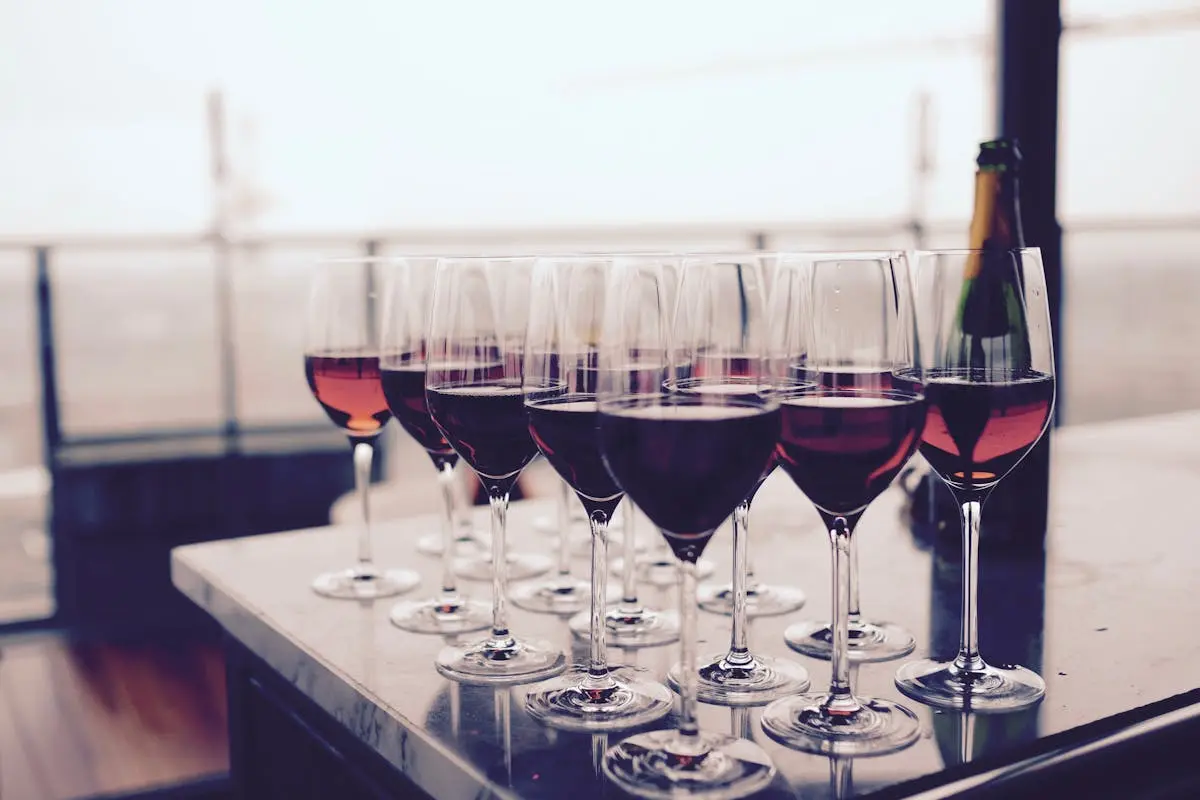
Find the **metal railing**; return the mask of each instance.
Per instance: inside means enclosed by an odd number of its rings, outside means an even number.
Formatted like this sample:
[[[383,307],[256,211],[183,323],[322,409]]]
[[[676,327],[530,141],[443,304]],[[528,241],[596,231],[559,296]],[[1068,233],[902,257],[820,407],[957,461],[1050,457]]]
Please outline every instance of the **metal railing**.
[[[242,349],[255,340],[255,332],[239,329],[246,320],[275,314],[280,328],[294,325],[299,332],[301,309],[287,306],[286,291],[275,292],[276,285],[289,288],[294,299],[304,266],[323,255],[453,252],[542,252],[572,250],[685,248],[740,249],[845,249],[869,247],[963,246],[966,221],[918,222],[896,219],[873,222],[794,223],[790,222],[593,226],[566,228],[445,229],[248,235],[227,239],[203,235],[28,237],[0,238],[0,253],[28,253],[33,280],[37,346],[35,359],[43,430],[41,445],[47,464],[64,445],[109,444],[158,438],[223,435],[232,439],[249,432],[306,430],[326,425],[316,414],[282,412],[274,419],[248,420],[239,398],[240,373],[245,372]],[[64,358],[61,326],[94,309],[89,290],[71,288],[75,282],[112,289],[109,283],[123,279],[133,286],[145,281],[169,288],[179,275],[180,293],[210,296],[176,298],[176,320],[187,314],[208,314],[223,297],[232,307],[215,316],[210,342],[198,334],[179,353],[169,349],[170,360],[216,358],[217,412],[197,424],[155,424],[104,430],[102,416],[79,431],[63,421],[64,377],[76,365],[109,355]],[[1200,233],[1200,217],[1166,219],[1082,219],[1066,226],[1068,237],[1123,235],[1144,237]],[[144,257],[160,258],[160,266],[142,266],[120,278],[66,263],[85,258]],[[155,381],[156,358],[142,365],[132,356],[124,368],[145,373],[145,382]],[[175,269],[180,260],[199,257],[208,265],[208,273]],[[122,375],[112,374],[111,408],[121,409]],[[274,360],[294,357],[280,346],[277,353],[256,354],[257,369]],[[76,332],[74,341],[99,339],[114,318],[98,320],[96,337]],[[265,262],[282,252],[284,267],[275,266],[273,278],[262,277]],[[132,292],[128,304],[156,304]],[[74,292],[74,309],[65,308],[59,299]],[[124,346],[136,345],[138,336],[130,335]],[[223,259],[229,268],[216,268]]]

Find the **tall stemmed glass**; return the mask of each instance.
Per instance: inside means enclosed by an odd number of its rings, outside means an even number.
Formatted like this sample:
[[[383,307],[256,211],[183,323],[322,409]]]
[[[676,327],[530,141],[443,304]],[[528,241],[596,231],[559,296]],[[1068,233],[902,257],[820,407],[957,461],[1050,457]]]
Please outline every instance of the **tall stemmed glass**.
[[[916,253],[917,315],[926,346],[923,352],[929,415],[921,446],[922,454],[960,502],[963,527],[963,585],[960,651],[951,662],[923,659],[903,665],[896,675],[896,686],[908,696],[935,707],[979,711],[1012,711],[1040,702],[1046,688],[1040,676],[1025,667],[988,665],[979,654],[977,602],[980,511],[991,491],[1037,443],[1048,426],[1055,398],[1055,374],[1048,302],[1040,251],[1031,247],[1020,250],[939,251]]]
[[[359,529],[357,565],[317,576],[311,587],[320,595],[343,599],[369,599],[391,596],[413,589],[419,582],[419,576],[411,570],[378,568],[373,562],[369,502],[370,475],[374,453],[373,443],[391,417],[381,386],[377,322],[386,278],[386,266],[377,259],[341,259],[319,262],[312,280],[306,330],[305,371],[310,390],[334,424],[346,433],[352,445],[356,492],[361,504],[362,524]]]
[[[426,397],[434,423],[461,458],[473,467],[488,493],[492,516],[492,625],[490,635],[478,643],[444,648],[436,658],[436,669],[446,677],[468,683],[524,683],[551,677],[566,669],[564,654],[547,644],[516,639],[508,629],[507,608],[506,519],[509,495],[524,467],[538,453],[528,430],[521,389],[524,336],[529,307],[529,284],[532,258],[452,258],[439,261],[426,342]]]
[[[738,612],[746,618],[782,615],[800,609],[808,599],[800,588],[788,585],[764,583],[758,579],[754,565],[754,557],[747,535],[739,537],[746,547],[746,553],[738,559],[738,536],[734,540],[734,566],[731,580],[727,583],[706,583],[698,588],[699,607],[707,612],[733,616]],[[762,263],[766,294],[769,299],[778,259],[774,253],[761,252],[753,254]],[[744,517],[742,521],[743,531],[747,530],[749,507],[762,484],[775,468],[774,460],[757,487],[746,500]],[[735,602],[739,594],[734,585],[740,579],[744,585],[744,610],[736,611]],[[737,525],[739,512],[735,512],[732,522]]]
[[[600,438],[606,464],[617,482],[666,537],[681,564],[682,663],[694,665],[696,638],[696,562],[715,530],[749,494],[768,465],[779,435],[779,405],[765,381],[761,353],[747,352],[751,362],[746,372],[746,382],[757,382],[762,391],[744,393],[680,392],[674,387],[675,369],[673,351],[676,340],[685,347],[693,334],[707,341],[709,332],[675,328],[676,317],[668,308],[669,287],[661,263],[618,260],[613,271],[605,327],[600,350]],[[696,672],[683,670],[678,728],[633,735],[608,750],[602,766],[607,777],[625,790],[642,797],[740,797],[763,789],[776,773],[766,753],[751,741],[699,728],[696,717]],[[728,284],[735,265],[717,263],[690,265],[701,285]],[[762,287],[759,279],[746,285]]]
[[[570,730],[595,731],[634,727],[666,715],[673,705],[667,688],[646,676],[644,671],[630,668],[612,669],[607,662],[605,610],[608,565],[607,526],[623,495],[605,466],[600,449],[597,399],[599,338],[604,316],[610,258],[541,258],[534,272],[530,317],[526,342],[523,387],[530,432],[539,449],[564,481],[572,487],[587,512],[592,535],[589,660],[526,696],[526,708],[531,715],[549,725]]]
[[[915,648],[915,638],[908,630],[895,623],[863,615],[860,610],[858,554],[859,546],[857,538],[851,537],[849,553],[848,656],[850,661],[856,663],[879,662],[902,658]],[[829,388],[851,387],[879,380],[877,365],[868,364],[863,366],[843,365],[837,370],[823,370],[810,375],[806,363],[808,353],[797,353],[795,363],[780,363],[776,366],[785,373],[802,380],[819,379]],[[784,632],[785,643],[794,650],[814,658],[830,660],[834,643],[831,620],[807,619],[789,625]],[[794,266],[798,259],[824,260],[861,257],[886,257],[887,254],[820,252],[789,255],[788,259]]]
[[[425,449],[438,473],[438,481],[443,498],[441,590],[433,597],[422,601],[408,601],[397,604],[390,612],[390,620],[402,629],[423,633],[450,634],[485,629],[490,621],[490,610],[486,604],[469,599],[458,590],[454,571],[457,499],[454,467],[460,459],[431,418],[425,394],[426,370],[425,335],[428,327],[437,259],[433,257],[403,257],[388,261],[386,301],[381,316],[381,350],[380,363],[383,394],[393,415],[405,431]]]
[[[851,536],[865,509],[892,481],[916,450],[926,417],[917,359],[919,352],[910,275],[904,257],[862,255],[815,260],[781,256],[773,294],[773,328],[779,353],[788,367],[803,360],[805,374],[786,377],[780,389],[783,422],[778,451],[780,465],[815,506],[829,532],[832,547],[833,621],[832,677],[829,691],[785,698],[772,703],[763,713],[761,725],[770,736],[795,749],[834,755],[879,755],[911,745],[920,734],[916,714],[899,704],[853,695],[848,654]]]
[[[758,398],[764,376],[762,372],[768,336],[766,298],[762,262],[756,255],[685,257],[676,318],[675,362],[679,376],[672,381],[672,389],[684,395]],[[668,673],[668,681],[678,690],[687,678],[697,679],[699,699],[721,705],[758,705],[785,695],[800,693],[809,687],[808,673],[799,664],[754,654],[749,650],[746,605],[746,569],[748,518],[751,497],[776,464],[772,454],[749,492],[733,510],[733,569],[734,609],[729,649],[694,662],[677,663]]]
[[[608,644],[625,649],[659,646],[672,643],[680,639],[680,621],[677,613],[648,606],[638,595],[639,571],[635,566],[644,559],[637,554],[637,512],[630,496],[625,498],[622,515],[622,555],[613,569],[621,575],[620,600],[609,607],[604,615]],[[642,267],[661,276],[659,285],[664,293],[662,299],[664,309],[673,309],[676,299],[680,265],[678,256],[666,253],[646,253],[642,254],[618,254],[613,257],[624,274],[634,274]],[[664,343],[640,347],[631,345],[622,367],[627,373],[630,386],[639,381],[646,385],[659,386],[654,382],[665,378],[666,351]],[[591,621],[588,614],[582,613],[570,619],[569,625],[574,634],[582,638],[591,636]],[[675,562],[668,548],[665,553],[672,560],[662,562],[673,583],[677,580]],[[657,560],[653,548],[644,557],[651,561]],[[636,569],[624,569],[628,564],[634,564]],[[624,297],[620,294],[609,297]]]

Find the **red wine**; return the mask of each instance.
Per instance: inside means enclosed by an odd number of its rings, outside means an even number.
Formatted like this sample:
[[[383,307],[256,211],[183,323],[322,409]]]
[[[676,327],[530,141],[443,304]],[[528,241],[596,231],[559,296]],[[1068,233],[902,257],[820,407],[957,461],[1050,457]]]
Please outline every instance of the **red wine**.
[[[314,395],[331,420],[351,436],[367,437],[377,435],[391,417],[381,384],[378,354],[367,355],[353,351],[305,355],[305,368],[307,380]]]
[[[537,454],[537,449],[530,436],[521,387],[509,383],[441,387],[426,390],[431,418],[453,448],[475,471],[488,489],[511,489],[521,471]]]
[[[926,415],[925,401],[918,395],[895,392],[825,392],[786,397],[781,404],[782,430],[777,450],[780,465],[816,507],[827,514],[844,517],[861,512],[889,485],[918,447]]]
[[[734,396],[700,398],[690,394],[656,398],[653,405],[636,397],[605,407],[600,418],[600,437],[605,462],[616,481],[652,521],[662,529],[679,559],[697,560],[714,531],[753,490],[766,469],[779,434],[779,409],[766,407],[748,397]]]
[[[564,480],[581,495],[596,502],[612,501],[621,497],[621,491],[609,473],[601,454],[598,431],[599,415],[594,395],[567,395],[545,400],[537,400],[527,404],[530,433],[541,452]]]
[[[437,460],[455,463],[458,457],[431,418],[425,392],[426,369],[423,355],[404,354],[397,360],[390,360],[381,370],[381,381],[383,392],[390,410],[406,432]]]
[[[927,375],[925,393],[930,408],[920,450],[934,470],[953,488],[966,491],[979,491],[995,485],[1021,460],[1042,435],[1050,416],[1055,390],[1054,377],[1035,371],[999,374],[991,371],[974,374],[968,370],[943,370]]]

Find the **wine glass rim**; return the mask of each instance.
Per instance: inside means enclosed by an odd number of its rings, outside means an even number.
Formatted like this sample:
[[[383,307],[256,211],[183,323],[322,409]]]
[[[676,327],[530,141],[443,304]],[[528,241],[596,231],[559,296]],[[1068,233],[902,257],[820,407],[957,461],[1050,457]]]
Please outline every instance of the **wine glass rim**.
[[[901,249],[881,249],[879,250],[823,250],[807,251],[803,250],[791,251],[776,251],[770,254],[778,258],[788,257],[801,258],[812,260],[835,260],[839,259],[852,260],[871,260],[899,258],[904,257],[905,251]]]
[[[988,253],[998,253],[1002,252],[1013,253],[1040,253],[1040,247],[1028,247],[1000,248],[956,248],[934,249],[921,249],[912,251],[917,258],[921,256],[958,255],[974,255]]]

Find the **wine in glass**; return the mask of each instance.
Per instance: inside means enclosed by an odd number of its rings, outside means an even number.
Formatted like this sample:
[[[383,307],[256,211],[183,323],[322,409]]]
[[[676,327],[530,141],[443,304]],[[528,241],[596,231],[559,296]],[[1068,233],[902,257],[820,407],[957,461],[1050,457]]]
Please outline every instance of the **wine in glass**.
[[[646,724],[670,712],[673,700],[667,688],[636,668],[611,668],[607,661],[605,611],[608,564],[607,526],[624,494],[606,469],[600,450],[597,397],[599,337],[603,320],[611,260],[599,257],[560,258],[542,258],[535,269],[525,353],[523,386],[530,433],[545,458],[576,494],[587,513],[592,535],[590,602],[590,660],[529,693],[525,707],[532,716],[554,727],[582,731],[614,730]]]
[[[959,654],[951,661],[926,659],[904,664],[896,674],[896,686],[909,697],[940,708],[993,712],[1017,710],[1040,702],[1046,689],[1040,676],[1024,667],[989,665],[979,653],[977,601],[980,512],[989,494],[1037,443],[1049,425],[1055,397],[1055,376],[1048,302],[1040,251],[1035,247],[1016,250],[937,251],[916,253],[917,317],[925,346],[921,356],[930,416],[919,448],[927,461],[947,485],[961,506],[963,533],[963,595]]]
[[[492,516],[492,619],[490,635],[472,644],[445,647],[436,658],[436,669],[446,677],[466,683],[507,684],[531,682],[555,676],[567,667],[563,653],[547,644],[517,639],[508,629],[507,598],[506,519],[510,492],[523,469],[538,452],[529,432],[521,385],[524,338],[528,318],[531,258],[442,258],[438,264],[426,343],[426,396],[432,420],[454,450],[476,472],[487,492]]]
[[[920,728],[915,713],[897,703],[853,694],[848,654],[851,535],[868,505],[885,490],[915,452],[926,419],[918,366],[919,352],[910,275],[903,256],[844,256],[830,258],[780,257],[773,295],[773,354],[789,365],[803,361],[806,371],[802,379],[794,375],[780,379],[782,429],[777,450],[780,465],[813,504],[827,527],[832,546],[833,620],[832,678],[828,691],[779,699],[765,709],[760,723],[767,734],[788,746],[810,752],[838,755],[876,755],[902,749],[916,741]],[[904,371],[905,378],[888,377]]]
[[[317,576],[311,587],[320,595],[343,599],[370,599],[396,595],[416,587],[420,576],[408,569],[379,569],[373,561],[370,518],[369,487],[375,440],[392,416],[382,390],[377,322],[386,278],[386,267],[378,259],[348,259],[320,261],[312,279],[306,329],[305,374],[313,395],[334,424],[347,434],[352,445],[356,493],[361,504],[362,523],[359,529],[357,565]]]
[[[669,387],[681,396],[758,397],[764,377],[763,370],[768,334],[764,269],[757,255],[688,256],[684,258],[674,330],[676,376]],[[678,690],[688,676],[696,679],[699,700],[720,705],[756,705],[809,688],[809,676],[803,667],[790,661],[754,654],[749,650],[746,605],[746,559],[750,499],[776,464],[772,453],[747,495],[733,511],[733,608],[730,648],[703,658],[698,662],[679,662],[668,672],[668,681]]]
[[[468,598],[459,591],[454,571],[457,498],[454,467],[460,458],[431,419],[425,393],[426,371],[425,337],[428,327],[437,257],[399,257],[388,261],[386,303],[382,306],[380,372],[384,397],[396,421],[427,452],[436,470],[443,500],[442,541],[441,555],[443,564],[440,592],[424,601],[404,601],[392,607],[390,620],[400,628],[421,633],[451,634],[484,629],[490,623],[490,609],[486,604]]]
[[[673,292],[661,264],[654,260],[617,260],[612,273],[604,332],[600,342],[599,408],[601,446],[610,474],[666,538],[681,565],[682,664],[695,664],[696,639],[696,562],[716,529],[753,490],[770,461],[779,433],[779,407],[761,367],[763,353],[747,352],[760,367],[748,369],[746,380],[759,382],[755,392],[680,392],[674,386],[673,341],[686,342],[692,334],[707,338],[707,333],[677,329],[668,299]],[[633,735],[607,750],[602,767],[608,779],[640,798],[739,797],[754,793],[771,783],[776,770],[765,752],[751,741],[699,728],[696,716],[696,671],[683,670],[678,728]],[[716,263],[691,266],[701,283],[728,283],[725,276],[736,271],[733,265]]]

